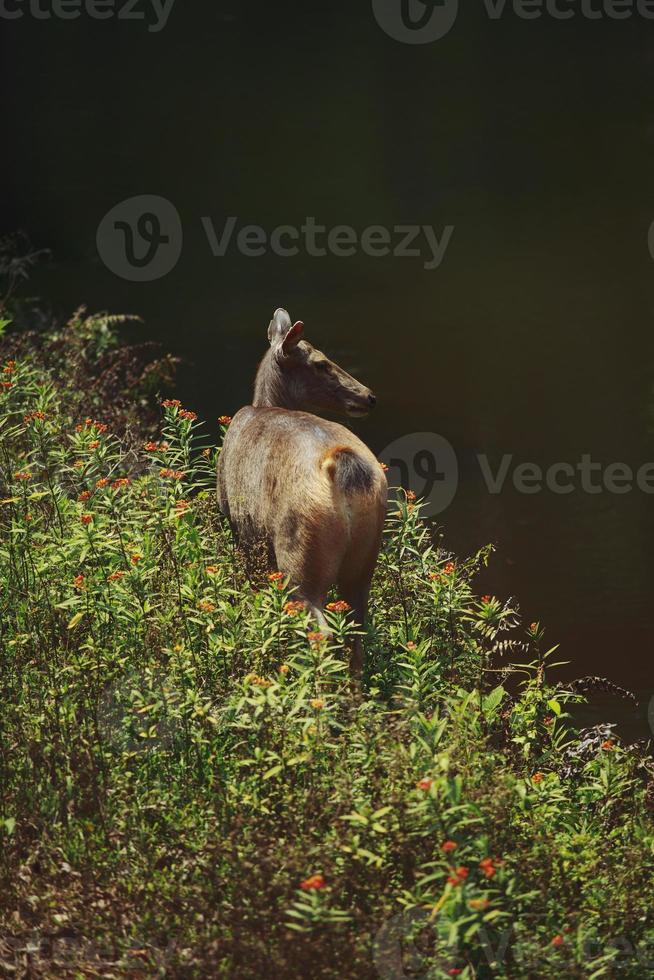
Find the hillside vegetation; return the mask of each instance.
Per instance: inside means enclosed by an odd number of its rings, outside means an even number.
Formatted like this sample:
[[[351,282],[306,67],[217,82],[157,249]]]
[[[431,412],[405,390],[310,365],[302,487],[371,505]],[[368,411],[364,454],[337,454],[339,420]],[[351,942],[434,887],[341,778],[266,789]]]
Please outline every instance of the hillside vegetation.
[[[391,506],[372,597],[366,672],[360,689],[350,683],[345,646],[354,626],[336,595],[327,612],[332,634],[320,634],[276,570],[247,568],[215,506],[216,453],[193,412],[164,399],[158,434],[141,428],[166,362],[133,371],[118,342],[114,320],[80,313],[64,328],[29,338],[8,332],[0,372],[0,972],[13,977],[439,978],[649,977],[654,969],[652,762],[639,746],[626,747],[606,729],[579,734],[565,712],[581,695],[559,684],[541,624],[523,624],[513,602],[474,593],[475,574],[491,558],[491,548],[465,560],[447,553],[410,494]]]

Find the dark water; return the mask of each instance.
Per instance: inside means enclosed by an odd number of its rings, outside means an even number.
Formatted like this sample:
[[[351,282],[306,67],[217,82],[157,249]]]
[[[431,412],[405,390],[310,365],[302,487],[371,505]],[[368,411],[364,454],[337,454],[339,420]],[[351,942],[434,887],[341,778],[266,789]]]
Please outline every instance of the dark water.
[[[450,34],[435,43],[415,46],[396,42],[381,30],[368,3],[177,2],[163,31],[150,34],[143,22],[20,19],[3,25],[4,136],[6,228],[26,228],[36,244],[51,246],[55,259],[31,284],[64,311],[80,304],[142,314],[150,335],[187,360],[179,384],[185,402],[211,420],[247,402],[271,311],[281,304],[306,323],[308,337],[373,387],[380,401],[374,416],[354,427],[377,450],[407,432],[439,432],[455,447],[460,467],[459,493],[441,517],[449,546],[462,553],[492,540],[500,546],[484,588],[518,596],[527,620],[540,619],[571,665],[566,675],[604,674],[639,691],[639,712],[605,698],[601,716],[620,719],[628,733],[647,734],[646,707],[652,690],[654,498],[637,490],[622,495],[488,493],[475,458],[487,453],[495,469],[504,453],[545,466],[589,454],[604,465],[621,460],[635,467],[654,458],[654,265],[648,249],[648,229],[654,217],[654,20],[522,20],[510,12],[491,21],[481,2],[466,4]],[[426,271],[420,258],[243,256],[232,246],[223,258],[213,258],[200,218],[210,215],[219,231],[229,214],[271,230],[280,224],[300,226],[308,215],[327,227],[416,224],[455,228],[441,267]],[[159,194],[175,204],[184,226],[184,248],[171,274],[152,283],[127,282],[106,269],[95,250],[99,220],[118,202],[139,194]]]

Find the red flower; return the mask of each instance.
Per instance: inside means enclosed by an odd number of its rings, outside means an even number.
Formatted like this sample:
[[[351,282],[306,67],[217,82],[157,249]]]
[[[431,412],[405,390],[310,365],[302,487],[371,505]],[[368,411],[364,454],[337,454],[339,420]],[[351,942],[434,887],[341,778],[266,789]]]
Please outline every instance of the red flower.
[[[209,575],[214,575],[218,573],[219,571],[219,567],[214,565],[209,565],[207,566],[206,567],[206,573]]]
[[[326,609],[333,612],[340,613],[345,613],[350,611],[351,607],[346,601],[342,600],[337,600],[339,601],[328,603]]]
[[[28,481],[32,479],[32,474],[28,472],[24,471],[19,471],[14,474],[14,479],[18,481]]]
[[[23,420],[25,425],[29,425],[32,421],[36,420],[45,421],[46,417],[45,413],[41,411],[34,411],[26,415],[25,415]]]
[[[455,869],[454,873],[447,877],[447,882],[454,886],[459,886],[466,880],[469,874],[469,869],[464,866],[460,866]]]
[[[180,418],[190,421],[193,421],[197,419],[197,415],[195,412],[183,409],[180,409],[179,414],[178,412]]]
[[[13,382],[3,381],[4,382],[0,382],[0,386],[5,389],[10,389],[14,387],[14,383]]]
[[[612,751],[615,746],[615,741],[608,739],[601,743],[601,748],[606,751]]]
[[[290,616],[295,616],[301,611],[305,610],[305,605],[304,601],[296,600],[285,603],[284,607],[284,611]]]
[[[81,492],[78,498],[79,502],[84,502],[88,500],[91,496],[91,492],[87,490],[82,492]]]
[[[414,491],[408,490],[409,491],[405,491],[407,501],[413,503],[416,499],[416,495]]]
[[[219,424],[223,426],[227,426],[231,423],[232,419],[232,417],[227,415],[223,415],[218,418],[218,420]]]
[[[459,975],[462,973],[462,969],[458,968],[450,968],[448,971],[448,976],[450,976],[454,977]]]
[[[82,514],[80,519],[82,524],[87,526],[91,524],[93,520],[93,515],[88,513]]]
[[[109,480],[105,478],[101,478],[97,480],[96,485],[99,488],[105,488],[108,484]]]
[[[563,937],[559,933],[553,937],[551,941],[551,945],[558,948],[564,945],[565,941]]]
[[[326,881],[322,874],[314,874],[301,882],[299,887],[305,891],[315,891],[326,887]]]
[[[433,783],[433,780],[427,777],[423,777],[423,778],[419,780],[416,784],[416,788],[424,791],[428,791],[431,787]]]
[[[544,773],[538,772],[531,777],[533,782],[536,784],[538,784],[543,781],[544,777]]]
[[[451,840],[446,840],[441,846],[441,850],[446,853],[450,853],[457,849],[458,845],[455,841]]]
[[[453,562],[448,562],[445,567],[443,571],[443,573],[447,576],[453,574],[455,570],[455,566]]]
[[[139,553],[135,552],[131,554],[130,559],[132,565],[136,565],[141,561],[143,556]]]
[[[168,408],[177,408],[181,407],[181,402],[176,399],[165,399],[162,403],[163,407]]]
[[[169,469],[170,468],[164,468],[160,470],[160,477],[167,478],[177,480],[181,480],[185,474],[182,471]]]
[[[496,870],[493,859],[489,857],[483,859],[479,862],[479,866],[486,878],[490,879],[496,874]]]
[[[77,575],[74,580],[74,587],[80,590],[85,587],[85,576],[82,574]]]
[[[107,581],[111,582],[120,580],[126,573],[122,571],[116,571],[108,576]]]
[[[485,605],[489,605],[492,601],[492,597],[490,595],[486,595],[481,598],[481,603]]]
[[[126,478],[119,478],[113,481],[111,485],[112,489],[117,490],[121,488],[129,485],[131,479],[124,477]]]

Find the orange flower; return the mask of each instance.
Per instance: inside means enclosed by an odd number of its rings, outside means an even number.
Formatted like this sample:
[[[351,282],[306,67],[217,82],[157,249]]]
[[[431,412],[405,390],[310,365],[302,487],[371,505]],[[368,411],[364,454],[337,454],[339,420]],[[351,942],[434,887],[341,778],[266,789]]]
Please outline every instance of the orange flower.
[[[278,588],[282,588],[285,576],[281,571],[276,571],[268,574],[268,579],[270,583],[277,584]]]
[[[26,415],[25,415],[23,420],[25,425],[29,425],[33,421],[37,420],[44,421],[46,417],[45,413],[41,411],[34,411]]]
[[[461,885],[467,878],[469,874],[469,869],[464,866],[459,866],[454,871],[454,873],[447,878],[448,883],[454,886]]]
[[[448,562],[445,567],[442,573],[448,576],[454,573],[455,569],[455,567],[454,563],[450,562]]]
[[[159,447],[157,443],[152,441],[148,441],[148,442],[144,444],[144,450],[148,452],[153,452],[158,451]]]
[[[430,789],[433,783],[433,779],[426,777],[421,778],[416,784],[416,788],[421,790],[426,791]]]
[[[125,477],[123,478],[119,478],[113,481],[111,485],[112,489],[117,490],[130,484],[130,479]]]
[[[10,374],[15,371],[16,363],[14,360],[8,360],[2,372],[6,374]]]
[[[446,853],[450,853],[457,849],[458,845],[455,841],[451,840],[446,840],[441,846],[441,850]]]
[[[480,898],[476,899],[471,899],[468,904],[471,909],[476,910],[485,910],[489,907],[490,903],[488,899],[484,898]]]
[[[327,886],[324,876],[320,874],[314,874],[301,882],[299,887],[305,891],[312,891],[319,890]]]
[[[381,462],[380,465],[381,468],[384,473],[385,473],[389,471],[389,467],[385,463]]]
[[[84,490],[86,491],[81,492],[78,498],[79,502],[84,502],[88,500],[91,496],[91,492],[87,490]]]
[[[218,418],[218,420],[219,424],[223,426],[227,426],[231,423],[232,419],[232,417],[227,415],[223,415]]]
[[[307,634],[307,639],[310,644],[314,647],[319,646],[325,639],[324,634],[318,631],[312,631]]]
[[[540,772],[537,772],[531,777],[533,782],[536,784],[538,784],[542,782],[544,778],[544,774]]]
[[[324,699],[319,698],[312,698],[309,703],[314,710],[319,711],[323,709],[325,705]]]
[[[536,622],[532,622],[534,623],[531,623],[529,628],[530,632],[535,633],[537,633],[539,624]]]
[[[610,751],[614,749],[616,743],[612,740],[608,739],[601,743],[601,748],[606,751]]]
[[[489,857],[480,860],[479,866],[486,878],[490,879],[496,874],[496,870],[493,859]]]
[[[405,491],[407,501],[411,503],[413,503],[416,499],[416,493],[410,490],[406,490],[408,491]]]
[[[215,611],[216,607],[214,604],[208,601],[200,601],[197,608],[206,613],[211,613]]]
[[[131,560],[132,565],[137,565],[141,561],[143,556],[138,552],[133,552],[130,557],[130,562]]]
[[[93,520],[93,514],[86,513],[81,515],[80,519],[82,524],[87,526],[91,524]]]
[[[191,505],[188,501],[184,499],[180,499],[175,503],[174,508],[176,517],[179,518],[183,517],[189,510]]]
[[[32,474],[28,472],[24,471],[19,471],[14,474],[14,479],[18,481],[28,481],[32,479]]]
[[[211,448],[207,446],[202,452],[202,456],[206,458],[210,457],[211,452]]]
[[[411,650],[415,650],[416,648],[416,643],[413,641],[408,641],[406,644],[407,649]]]
[[[553,937],[551,941],[551,945],[558,948],[564,945],[565,941],[563,937],[559,933]]]
[[[287,602],[284,606],[284,610],[289,616],[293,617],[305,609],[305,605],[304,601],[296,600]]]
[[[492,601],[492,597],[490,595],[486,595],[481,598],[481,603],[485,605],[489,605]]]
[[[543,720],[544,725],[549,726],[553,724],[554,720],[553,716],[547,715]]]
[[[107,581],[111,582],[120,580],[125,575],[125,571],[116,571],[108,576]]]
[[[0,382],[0,386],[5,389],[10,389],[14,387],[14,382],[4,381]]]
[[[337,601],[328,603],[326,607],[328,611],[339,613],[345,613],[351,610],[351,606],[347,602],[343,600],[339,600]]]
[[[162,468],[160,471],[160,476],[164,478],[168,478],[176,480],[181,480],[184,475],[183,471],[168,469],[170,468]]]
[[[163,407],[168,408],[177,408],[181,407],[181,402],[176,399],[165,399],[162,403]]]
[[[219,570],[219,567],[214,565],[209,565],[207,566],[206,567],[206,573],[209,575],[213,575],[218,574]]]
[[[99,488],[104,488],[108,485],[108,481],[109,482],[107,478],[101,478],[97,480],[96,485]]]
[[[99,440],[95,440],[89,443],[89,448],[92,450],[97,449],[100,445],[100,444]]]
[[[448,976],[454,977],[458,976],[463,972],[461,968],[457,968],[453,967],[448,970]]]
[[[85,586],[85,576],[82,574],[77,575],[74,580],[74,585],[76,589],[82,590]]]
[[[180,409],[179,413],[179,417],[185,420],[192,421],[197,420],[197,415],[195,412],[184,409]]]
[[[281,664],[278,669],[278,672],[283,675],[284,675],[288,674],[289,670],[289,666],[285,664]]]

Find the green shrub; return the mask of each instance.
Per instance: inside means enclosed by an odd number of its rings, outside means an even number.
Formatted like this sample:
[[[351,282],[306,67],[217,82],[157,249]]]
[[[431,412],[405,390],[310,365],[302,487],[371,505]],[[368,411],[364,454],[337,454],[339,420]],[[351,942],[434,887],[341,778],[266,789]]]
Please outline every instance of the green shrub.
[[[320,634],[279,575],[249,574],[216,507],[214,495],[216,447],[206,444],[199,421],[174,401],[164,402],[161,434],[139,446],[112,433],[101,418],[78,416],[84,393],[67,387],[48,360],[28,352],[3,365],[0,393],[0,964],[13,976],[346,977],[643,977],[651,975],[654,937],[651,891],[654,836],[647,800],[648,761],[635,749],[592,733],[582,739],[569,723],[565,705],[581,697],[555,683],[540,624],[524,627],[513,605],[473,593],[474,574],[491,558],[489,548],[465,562],[445,553],[410,495],[392,505],[373,591],[365,677],[360,690],[351,687],[344,646],[355,627],[338,605],[328,615],[332,635]],[[116,344],[112,323],[81,317],[64,340],[92,364]]]

